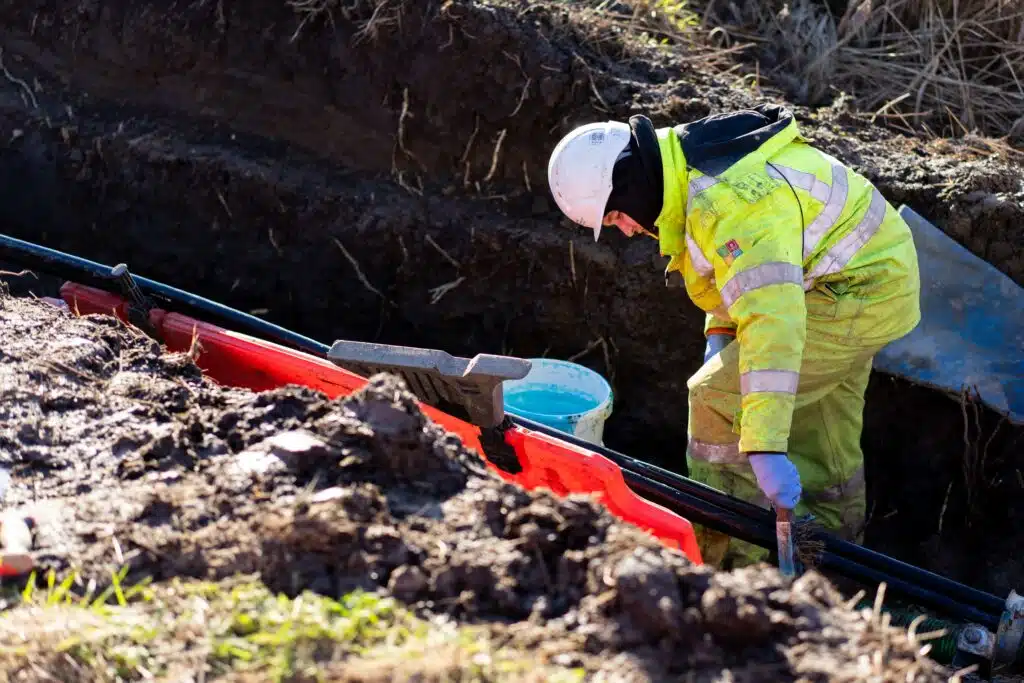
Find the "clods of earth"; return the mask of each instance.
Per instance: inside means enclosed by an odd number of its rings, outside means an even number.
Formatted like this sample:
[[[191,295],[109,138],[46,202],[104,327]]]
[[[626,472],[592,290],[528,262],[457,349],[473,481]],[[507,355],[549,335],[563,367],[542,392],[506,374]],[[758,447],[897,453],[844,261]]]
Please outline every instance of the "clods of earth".
[[[0,231],[110,265],[124,261],[137,273],[260,316],[325,343],[346,339],[436,348],[461,356],[489,353],[573,359],[610,379],[616,406],[604,430],[609,447],[685,474],[687,379],[702,363],[704,317],[680,289],[666,288],[656,244],[606,231],[599,243],[560,215],[546,185],[546,161],[557,140],[577,123],[647,114],[659,127],[781,99],[776,91],[753,88],[733,70],[735,54],[706,47],[711,26],[692,27],[692,40],[662,37],[647,11],[681,3],[527,0],[184,1],[138,0],[0,0],[0,140]],[[876,372],[868,390],[863,438],[870,510],[865,542],[873,548],[1003,597],[1023,585],[1024,431],[966,397],[952,398]],[[899,134],[838,96],[828,107],[791,107],[805,136],[870,179],[894,205],[907,204],[1018,283],[1024,283],[1024,189],[1017,157],[977,137],[945,142]],[[19,289],[44,295],[39,279],[10,278]]]
[[[501,479],[460,439],[429,420],[398,378],[378,374],[358,393],[334,401],[301,386],[260,393],[217,385],[203,376],[187,354],[166,354],[158,343],[111,316],[84,316],[0,291],[0,450],[12,476],[4,504],[5,515],[34,519],[36,583],[6,580],[6,609],[0,616],[0,677],[4,680],[264,680],[271,675],[287,680],[604,680],[941,681],[945,673],[922,653],[923,643],[868,611],[854,611],[825,579],[811,572],[790,585],[770,566],[723,573],[695,565],[585,497],[526,491]]]

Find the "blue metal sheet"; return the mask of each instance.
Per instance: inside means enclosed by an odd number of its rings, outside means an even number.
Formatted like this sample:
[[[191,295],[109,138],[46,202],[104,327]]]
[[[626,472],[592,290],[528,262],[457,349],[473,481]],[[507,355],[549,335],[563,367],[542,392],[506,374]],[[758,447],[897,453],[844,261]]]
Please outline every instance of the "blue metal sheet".
[[[922,321],[909,335],[886,346],[875,358],[874,367],[881,371],[906,378],[913,382],[958,394],[966,387],[974,387],[983,403],[1017,423],[1024,423],[1024,289],[990,264],[973,254],[907,206],[902,206],[899,211],[910,226],[918,253],[922,285],[921,299]]]

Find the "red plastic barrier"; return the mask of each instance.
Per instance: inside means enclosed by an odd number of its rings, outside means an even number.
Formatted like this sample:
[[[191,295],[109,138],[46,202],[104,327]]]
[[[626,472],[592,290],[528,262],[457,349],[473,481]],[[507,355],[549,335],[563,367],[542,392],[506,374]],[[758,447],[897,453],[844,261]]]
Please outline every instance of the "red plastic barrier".
[[[621,470],[616,464],[603,456],[541,433],[516,426],[506,434],[506,442],[515,449],[524,470],[511,478],[526,489],[545,487],[560,495],[571,493],[591,493],[596,495],[611,513],[650,532],[667,545],[680,549],[695,563],[701,564],[701,556],[691,524],[680,516],[637,495],[626,483]]]
[[[195,351],[197,364],[204,373],[219,383],[262,391],[291,384],[302,385],[322,392],[331,398],[352,393],[365,385],[366,379],[315,356],[235,332],[179,314],[153,309],[150,319],[171,352]],[[514,476],[490,466],[503,477],[528,489],[545,487],[562,496],[570,492],[595,494],[611,513],[650,532],[668,546],[678,548],[699,565],[702,561],[692,526],[686,519],[637,495],[627,485],[618,466],[601,455],[539,433],[516,426],[507,433],[506,442],[513,447],[524,470]],[[81,314],[106,313],[126,319],[124,299],[104,291],[67,282],[60,291],[71,310]],[[443,427],[459,435],[467,446],[483,453],[479,439],[479,428],[421,402],[424,412]]]

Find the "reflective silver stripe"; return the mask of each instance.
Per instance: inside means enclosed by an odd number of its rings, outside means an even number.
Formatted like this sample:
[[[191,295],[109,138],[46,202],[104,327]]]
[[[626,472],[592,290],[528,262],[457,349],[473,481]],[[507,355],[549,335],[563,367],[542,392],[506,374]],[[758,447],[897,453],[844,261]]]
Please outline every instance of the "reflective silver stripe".
[[[724,444],[715,444],[689,438],[689,453],[692,457],[709,463],[726,464],[742,463],[747,461],[747,456],[740,453],[738,440],[732,443]]]
[[[713,277],[714,271],[712,264],[688,232],[685,237],[691,262],[698,273],[704,277]],[[686,214],[690,215],[693,198],[705,191],[719,182],[717,178],[710,176],[702,176],[689,182],[687,199]]]
[[[688,182],[688,192],[686,208],[687,215],[691,213],[692,199],[718,183],[719,179],[712,176],[702,176]]]
[[[741,394],[745,395],[754,392],[771,392],[793,394],[797,392],[799,381],[799,372],[784,370],[758,370],[756,371],[749,371],[741,374],[740,379]]]
[[[884,196],[875,188],[872,194],[872,198],[868,209],[856,227],[829,250],[805,278],[805,289],[808,282],[812,283],[817,279],[823,276],[836,273],[846,266],[859,249],[876,233],[885,217],[887,206]]]
[[[806,500],[813,502],[836,502],[847,496],[855,494],[865,485],[865,472],[863,467],[859,467],[846,481],[841,483],[816,492],[804,491],[803,495]]]
[[[775,284],[802,284],[802,268],[798,265],[781,262],[768,262],[753,267],[735,274],[721,289],[721,296],[725,306],[729,307],[744,294],[758,288]]]
[[[689,182],[688,184],[688,188],[690,195],[695,195],[703,192],[718,183],[719,179],[713,176],[704,175]]]
[[[771,164],[767,166],[767,173],[774,178],[785,178],[795,187],[805,190],[824,205],[817,217],[806,227],[803,251],[803,259],[808,259],[826,234],[838,221],[846,204],[849,188],[847,171],[841,164],[833,163],[831,167],[832,179],[832,186],[821,181],[813,174],[782,166]]]
[[[805,190],[819,202],[824,203],[828,201],[831,191],[829,185],[819,180],[814,174],[775,164],[768,163],[766,167],[767,174],[776,179],[785,179],[795,187]],[[835,168],[833,168],[833,179],[835,176]]]
[[[825,235],[838,221],[846,204],[848,193],[848,177],[845,169],[840,166],[832,166],[832,178],[833,182],[828,199],[818,216],[811,223],[805,230],[803,257],[805,260],[809,258]]]
[[[694,267],[699,274],[704,277],[711,277],[714,273],[713,266],[688,232],[685,237],[689,256]]]

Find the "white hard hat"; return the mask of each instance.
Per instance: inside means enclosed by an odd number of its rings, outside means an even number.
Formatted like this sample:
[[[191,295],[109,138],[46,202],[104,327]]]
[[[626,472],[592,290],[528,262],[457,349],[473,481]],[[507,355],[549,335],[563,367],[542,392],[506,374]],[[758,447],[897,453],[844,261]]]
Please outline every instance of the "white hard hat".
[[[570,219],[582,225],[593,229],[595,241],[599,238],[606,204],[613,188],[612,179],[614,166],[621,153],[628,148],[631,136],[631,129],[628,123],[608,121],[580,126],[564,137],[553,150],[548,165],[548,180],[551,191],[559,208]]]

